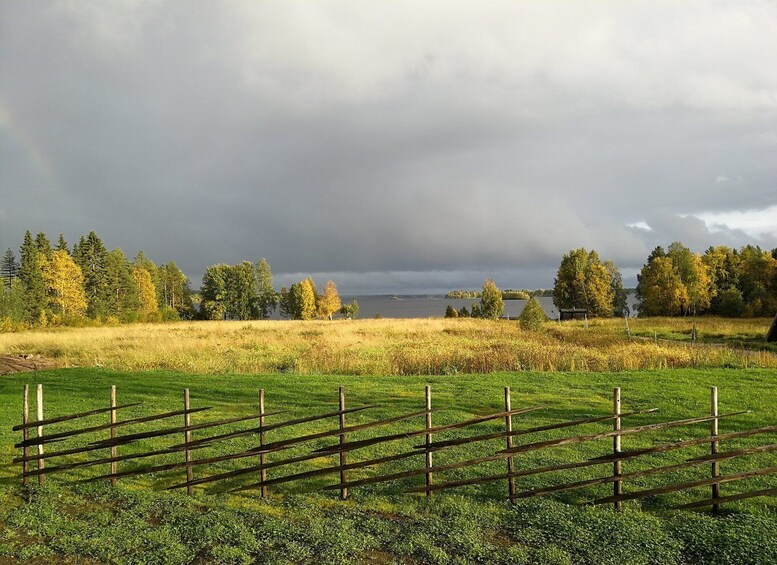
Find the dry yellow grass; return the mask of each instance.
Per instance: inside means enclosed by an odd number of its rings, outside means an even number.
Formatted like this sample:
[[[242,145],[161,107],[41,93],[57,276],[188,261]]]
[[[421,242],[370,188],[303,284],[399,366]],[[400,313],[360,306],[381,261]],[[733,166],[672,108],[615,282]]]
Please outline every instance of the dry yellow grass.
[[[103,367],[121,370],[169,369],[203,374],[266,373],[385,375],[479,373],[498,371],[604,371],[691,367],[756,367],[777,368],[777,354],[767,351],[751,351],[736,347],[682,344],[640,339],[626,340],[623,320],[593,321],[587,329],[582,323],[550,323],[539,333],[523,332],[515,322],[466,319],[409,320],[198,322],[123,325],[118,327],[58,328],[0,334],[0,354],[40,354],[60,366]],[[699,333],[706,331],[705,322],[721,333],[756,334],[765,321],[698,319]],[[682,333],[691,322],[656,319],[631,321],[632,332],[652,333],[652,328]]]

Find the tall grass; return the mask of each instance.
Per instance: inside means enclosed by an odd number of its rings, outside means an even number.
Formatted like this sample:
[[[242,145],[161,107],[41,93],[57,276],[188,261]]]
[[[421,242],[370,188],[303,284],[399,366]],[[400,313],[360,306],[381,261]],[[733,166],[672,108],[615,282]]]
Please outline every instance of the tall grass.
[[[740,336],[730,345],[690,343],[691,320],[651,319],[630,321],[633,339],[627,339],[623,320],[603,320],[590,322],[549,323],[539,332],[522,331],[516,322],[461,319],[322,321],[185,322],[168,324],[138,324],[110,327],[44,329],[0,335],[0,354],[39,354],[61,366],[102,367],[121,370],[167,369],[210,374],[294,373],[299,374],[393,375],[477,373],[500,371],[612,371],[692,367],[777,368],[777,352],[749,347],[761,340],[769,320],[724,320],[707,318],[696,321],[699,336],[715,336],[713,341],[726,341],[725,336]],[[676,342],[638,337],[676,335],[686,341]]]

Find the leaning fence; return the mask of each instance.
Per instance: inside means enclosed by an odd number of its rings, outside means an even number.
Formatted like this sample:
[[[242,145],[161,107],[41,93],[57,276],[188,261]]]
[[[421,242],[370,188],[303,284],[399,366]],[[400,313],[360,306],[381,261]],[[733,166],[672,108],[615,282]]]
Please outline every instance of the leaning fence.
[[[422,409],[392,417],[349,425],[347,416],[378,407],[374,404],[346,407],[345,387],[339,387],[337,409],[297,418],[281,419],[285,411],[266,412],[264,388],[259,390],[254,414],[192,423],[192,415],[208,413],[210,406],[192,408],[189,390],[184,388],[181,409],[119,420],[128,408],[138,409],[140,403],[118,404],[115,385],[110,388],[109,406],[45,419],[42,384],[37,386],[35,420],[30,419],[30,388],[23,386],[22,423],[12,428],[23,436],[15,445],[23,454],[12,461],[21,464],[21,479],[25,485],[32,479],[43,485],[49,475],[102,466],[106,471],[80,479],[76,482],[111,481],[146,475],[154,482],[158,473],[181,470],[181,481],[163,488],[184,489],[191,495],[196,486],[217,483],[228,485],[226,492],[255,491],[265,498],[272,486],[284,483],[303,483],[313,478],[335,476],[337,481],[320,489],[339,491],[341,499],[347,499],[350,489],[424,476],[423,484],[404,491],[429,496],[438,491],[497,482],[505,483],[505,498],[511,502],[612,483],[612,495],[591,500],[595,504],[610,504],[619,511],[623,502],[709,486],[709,497],[676,508],[711,508],[717,512],[724,503],[777,495],[777,488],[766,488],[723,496],[721,484],[777,474],[777,465],[731,474],[721,474],[720,461],[777,451],[775,443],[722,451],[720,445],[731,440],[777,432],[777,424],[720,434],[719,421],[748,412],[719,413],[717,387],[711,387],[709,415],[624,427],[623,420],[635,415],[654,415],[656,408],[625,412],[621,411],[621,389],[614,388],[610,414],[514,429],[514,418],[541,410],[543,406],[512,407],[510,388],[504,388],[504,409],[453,423],[433,425],[432,390],[426,385]],[[583,460],[517,469],[515,458],[521,454],[565,446],[576,446],[605,439],[613,442],[607,453]],[[708,435],[623,451],[622,437],[687,426],[709,422]],[[610,470],[600,477],[517,490],[516,479],[599,466]],[[709,453],[677,463],[624,472],[624,462],[671,451],[709,444]],[[626,492],[623,487],[634,480],[708,465],[709,477]],[[599,423],[611,423],[611,430],[516,444],[523,436]],[[434,453],[483,442],[490,447],[487,455],[441,464],[435,462]],[[411,449],[369,459],[355,460],[359,450],[418,437],[423,441]],[[452,480],[438,480],[443,473],[503,460],[503,472]],[[337,421],[330,429],[269,441],[273,431],[324,421]],[[502,421],[502,430],[444,439],[447,433]],[[58,424],[107,415],[107,422],[56,432]],[[166,447],[122,453],[124,447],[172,437],[174,441]],[[179,461],[151,464],[138,468],[120,469],[122,462],[176,456]],[[412,469],[395,472],[381,471],[383,465],[404,460],[424,461]],[[398,423],[423,419],[423,424],[414,429],[387,433],[379,431]],[[317,461],[313,468],[279,475],[280,468]],[[239,424],[244,427],[195,438],[191,434]],[[217,445],[228,453],[196,458],[198,451]],[[178,419],[177,425],[163,424],[150,430],[132,431],[135,426]],[[253,444],[247,449],[229,449],[231,439],[246,438]],[[363,478],[349,479],[349,470],[370,469],[375,473]],[[243,466],[225,471],[215,466],[225,461],[238,461]],[[309,447],[309,443],[330,438],[335,442],[323,447]],[[305,453],[284,457],[282,452],[295,448],[306,448]],[[375,432],[371,437],[353,440],[353,434],[368,430]],[[248,478],[248,483],[230,486],[230,479]],[[333,463],[322,467],[319,460],[329,458]],[[77,438],[79,446],[63,447]]]

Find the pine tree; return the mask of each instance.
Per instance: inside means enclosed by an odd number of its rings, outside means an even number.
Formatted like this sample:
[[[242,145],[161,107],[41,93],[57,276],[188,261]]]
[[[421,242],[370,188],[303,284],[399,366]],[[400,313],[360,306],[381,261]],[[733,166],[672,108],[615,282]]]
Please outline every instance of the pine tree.
[[[256,311],[257,317],[261,319],[267,319],[275,309],[278,303],[278,296],[274,290],[272,283],[272,272],[269,264],[263,257],[256,265],[255,272]]]
[[[10,292],[13,281],[19,274],[19,265],[13,252],[9,247],[5,253],[0,264],[0,276],[4,281],[5,289]]]
[[[336,285],[333,281],[329,280],[326,284],[323,294],[318,297],[317,310],[318,308],[318,316],[332,320],[333,314],[339,311],[342,305]]]
[[[172,260],[168,264],[164,264],[157,268],[159,281],[157,289],[160,294],[160,305],[165,309],[173,310],[174,315],[186,319],[192,318],[194,313],[194,308],[188,279]]]
[[[27,230],[20,251],[20,267],[18,276],[21,283],[24,296],[26,320],[36,324],[47,306],[46,288],[43,276],[39,252],[29,230]]]
[[[481,297],[480,306],[480,314],[483,318],[495,320],[502,316],[504,309],[504,305],[501,293],[492,279],[487,279],[484,284]]]
[[[449,304],[446,308],[445,313],[445,318],[458,318],[459,316],[459,312]]]

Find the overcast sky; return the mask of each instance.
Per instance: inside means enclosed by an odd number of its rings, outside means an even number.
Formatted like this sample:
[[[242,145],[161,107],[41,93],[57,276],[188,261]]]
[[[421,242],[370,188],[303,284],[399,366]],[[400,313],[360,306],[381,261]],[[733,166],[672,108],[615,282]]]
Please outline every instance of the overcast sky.
[[[17,248],[26,229],[72,240],[91,230],[132,256],[141,248],[156,262],[176,261],[198,287],[206,265],[267,257],[281,286],[310,273],[317,279],[334,278],[343,294],[429,292],[479,285],[489,275],[502,287],[550,287],[562,253],[576,247],[594,248],[621,267],[629,284],[653,246],[680,240],[699,252],[711,244],[777,246],[777,2],[555,2],[423,1],[276,2],[0,1],[0,248]]]

